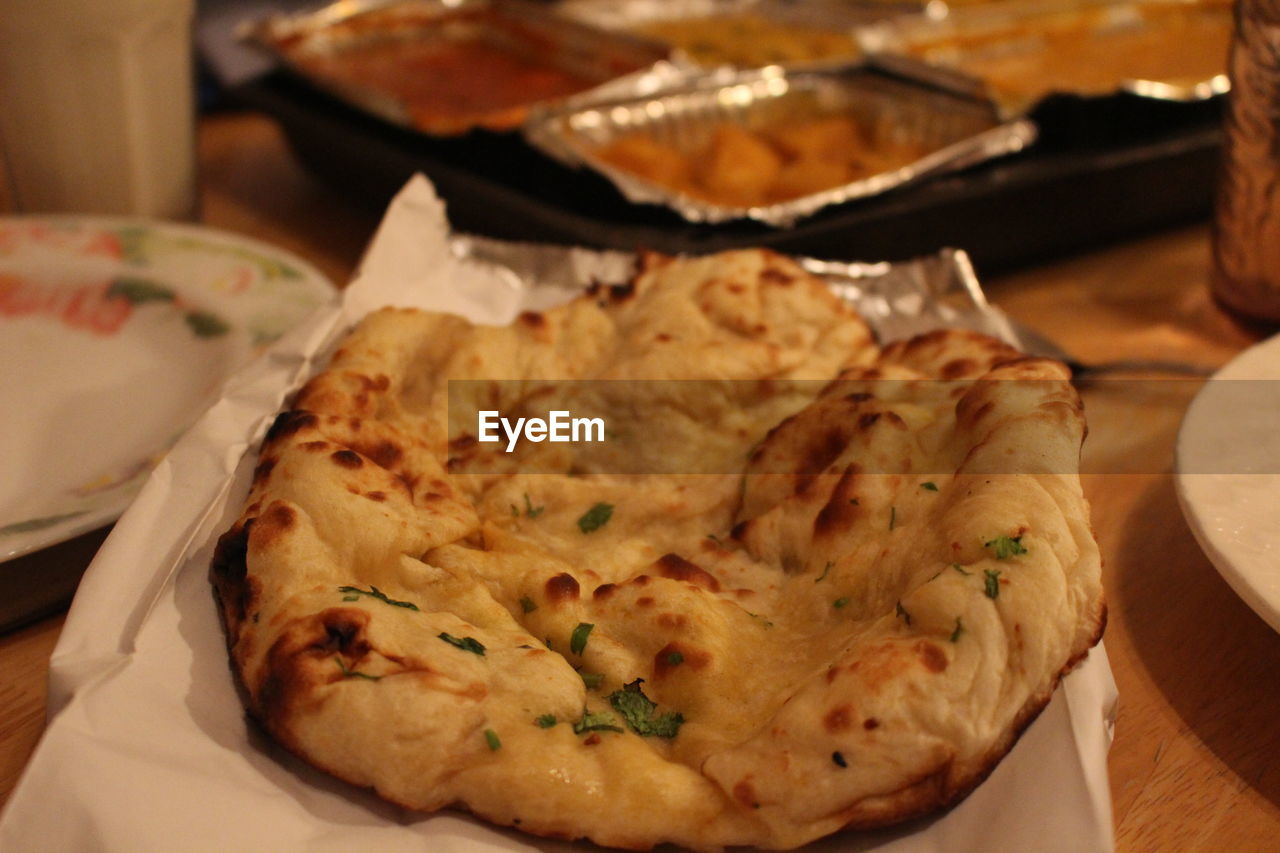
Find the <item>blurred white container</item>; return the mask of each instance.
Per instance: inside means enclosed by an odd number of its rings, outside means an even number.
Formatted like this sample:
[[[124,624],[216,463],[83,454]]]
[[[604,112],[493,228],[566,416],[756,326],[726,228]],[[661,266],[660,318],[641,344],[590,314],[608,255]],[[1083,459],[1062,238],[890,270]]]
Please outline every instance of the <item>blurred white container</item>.
[[[0,152],[6,165],[9,202],[20,213],[55,212],[130,214],[161,218],[193,218],[196,211],[194,77],[192,63],[191,33],[194,0],[3,0],[0,16]]]

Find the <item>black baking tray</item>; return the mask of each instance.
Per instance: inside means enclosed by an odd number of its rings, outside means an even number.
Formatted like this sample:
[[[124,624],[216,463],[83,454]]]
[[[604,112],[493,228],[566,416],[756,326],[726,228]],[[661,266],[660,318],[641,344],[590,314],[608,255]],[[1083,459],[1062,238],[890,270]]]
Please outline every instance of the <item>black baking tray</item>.
[[[645,248],[671,253],[701,253],[746,246],[763,246],[789,253],[844,260],[897,260],[955,247],[966,249],[983,272],[1001,271],[1165,227],[1205,218],[1210,211],[1220,151],[1222,98],[1193,103],[1164,102],[1127,95],[1089,99],[1061,96],[1044,101],[1031,116],[1041,127],[1038,141],[1023,153],[826,210],[785,230],[746,221],[713,225],[689,223],[667,208],[629,203],[607,180],[593,172],[569,168],[541,154],[516,135],[476,131],[462,137],[434,138],[390,124],[356,110],[279,70],[240,85],[232,94],[236,103],[266,112],[279,122],[297,157],[310,170],[352,196],[381,209],[415,172],[428,176],[445,202],[453,228],[500,238],[630,250]]]

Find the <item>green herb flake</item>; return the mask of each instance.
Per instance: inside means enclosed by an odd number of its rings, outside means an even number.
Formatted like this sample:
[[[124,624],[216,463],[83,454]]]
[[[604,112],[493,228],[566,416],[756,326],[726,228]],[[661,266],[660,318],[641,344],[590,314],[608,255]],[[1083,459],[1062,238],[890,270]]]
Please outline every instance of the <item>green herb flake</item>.
[[[501,747],[501,741],[496,732],[492,729],[487,729],[484,731],[484,735],[487,745],[491,751],[498,751]]]
[[[985,594],[990,598],[994,600],[998,598],[1000,590],[999,576],[1002,573],[998,570],[984,570],[985,578]]]
[[[545,505],[536,508],[532,505],[531,500],[527,492],[523,496],[525,507],[525,515],[531,519],[535,519],[545,511]]]
[[[900,601],[897,601],[895,608],[895,615],[903,620],[908,627],[912,624],[912,618],[909,612],[903,608]]]
[[[438,638],[462,650],[470,652],[480,656],[485,656],[485,646],[478,641],[471,637],[465,637],[461,638],[455,637],[446,632],[438,634]]]
[[[860,506],[860,502],[859,498],[850,498],[849,505]]]
[[[997,560],[1005,560],[1012,557],[1028,553],[1027,549],[1021,544],[1021,536],[1015,537],[1001,536],[992,540],[984,542],[984,547],[991,548]]]
[[[848,763],[840,751],[834,751],[831,757],[834,764],[841,768],[848,768]]]
[[[579,655],[584,651],[588,641],[589,636],[594,627],[594,623],[579,623],[575,628],[572,633],[570,641],[570,649],[572,653]]]
[[[538,608],[538,605],[528,596],[523,596],[520,600],[520,604],[523,612],[527,614],[532,612]]]
[[[951,568],[962,575],[966,576],[970,576],[972,573],[966,570],[958,563],[952,563]]]
[[[846,606],[849,602],[849,597],[842,597],[835,600],[832,605],[834,609],[840,609]]]
[[[678,651],[673,651],[668,654],[666,658],[667,663],[672,666],[677,666],[683,663],[685,659],[683,654]]]
[[[346,594],[342,600],[347,601],[357,601],[361,595],[377,599],[389,605],[416,611],[420,609],[411,602],[398,600],[390,598],[376,587],[371,585],[368,591],[354,586],[338,586],[338,591]]]
[[[537,726],[544,729],[554,727],[557,723],[557,717],[553,714],[548,713],[538,716],[534,721]]]
[[[896,524],[896,506],[891,506],[891,510],[890,515],[888,528],[891,532],[895,528]]]
[[[930,491],[935,492],[939,491],[938,487],[935,482],[928,481],[921,484],[921,488]]]
[[[964,631],[961,617],[956,617],[955,622],[955,627],[950,637],[950,642],[956,643]]]
[[[643,693],[640,686],[644,679],[637,679],[609,695],[608,699],[613,708],[621,715],[634,732],[642,736],[654,736],[674,739],[685,719],[680,712],[669,712],[655,716],[657,705]]]
[[[598,731],[611,731],[621,733],[625,731],[617,722],[613,715],[606,712],[590,712],[584,710],[583,716],[573,724],[573,730],[575,734]]]
[[[724,544],[718,536],[714,534],[707,534],[706,538],[712,541],[717,547],[721,548],[725,548]]]
[[[605,676],[601,673],[597,673],[579,672],[585,686],[589,689],[597,689],[602,683]]]
[[[825,579],[835,564],[831,561],[827,561],[821,574],[815,579],[815,583],[819,582]]]
[[[614,508],[612,504],[600,502],[592,507],[578,519],[577,524],[582,533],[586,534],[596,531],[607,523],[611,518]]]
[[[354,670],[348,668],[343,658],[339,656],[335,660],[344,677],[349,678],[360,678],[372,681],[380,680],[382,676],[365,673]]]

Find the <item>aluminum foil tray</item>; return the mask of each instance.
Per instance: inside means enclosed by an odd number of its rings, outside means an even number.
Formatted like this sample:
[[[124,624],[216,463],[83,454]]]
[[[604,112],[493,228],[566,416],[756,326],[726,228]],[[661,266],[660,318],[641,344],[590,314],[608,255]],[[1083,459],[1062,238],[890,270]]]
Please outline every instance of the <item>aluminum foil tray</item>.
[[[1035,127],[1028,119],[1001,122],[992,103],[963,96],[864,65],[845,68],[794,72],[776,67],[747,72],[722,71],[648,96],[587,103],[534,115],[525,128],[526,139],[535,147],[567,164],[588,167],[607,177],[628,200],[666,206],[691,222],[715,223],[746,219],[784,228],[823,209],[1024,149],[1035,139]],[[708,147],[721,145],[720,135],[745,131],[762,137],[791,131],[805,122],[847,116],[855,121],[869,162],[893,165],[838,185],[783,200],[734,203],[739,194],[715,173],[719,194],[708,192],[707,177],[725,157],[708,155]],[[676,155],[689,162],[688,182],[658,181],[617,165],[616,144],[625,139],[659,150],[664,159]],[[908,151],[909,160],[893,159]],[[741,173],[741,162],[729,161]]]
[[[697,67],[730,66],[747,69],[777,64],[792,68],[822,67],[854,61],[862,54],[855,35],[857,29],[899,11],[893,8],[829,0],[642,0],[562,0],[557,7],[561,14],[605,29],[630,32],[669,43],[675,60]]]
[[[475,128],[503,131],[519,127],[533,107],[549,105],[651,68],[670,53],[663,44],[596,28],[555,15],[544,6],[513,0],[343,0],[305,14],[271,16],[250,24],[244,36],[267,50],[295,75],[358,108],[393,123],[434,135],[459,135]]]
[[[1126,93],[1159,100],[1181,102],[1204,100],[1228,91],[1226,63],[1232,28],[1231,0],[1007,0],[973,7],[926,7],[926,14],[893,18],[858,29],[858,41],[868,53],[879,55],[882,64],[892,66],[898,57],[933,65],[951,86],[963,86],[992,98],[1006,117],[1027,114],[1051,94],[1097,97]]]

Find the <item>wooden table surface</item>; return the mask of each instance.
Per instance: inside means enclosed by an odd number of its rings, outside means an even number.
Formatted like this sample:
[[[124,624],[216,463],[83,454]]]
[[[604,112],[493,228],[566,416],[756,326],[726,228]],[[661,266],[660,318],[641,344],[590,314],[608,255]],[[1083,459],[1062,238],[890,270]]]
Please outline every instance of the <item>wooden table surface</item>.
[[[1169,470],[1173,438],[1193,382],[1085,386],[1090,425],[1084,481],[1104,559],[1110,618],[1105,639],[1121,698],[1109,769],[1119,851],[1232,851],[1280,849],[1280,637],[1234,595],[1198,548],[1179,510]],[[1129,357],[1175,359],[1219,366],[1263,335],[1229,320],[1207,297],[1208,227],[1198,225],[1151,236],[984,282],[991,301],[1086,362]],[[250,114],[223,114],[202,118],[200,137],[204,223],[275,243],[308,259],[338,283],[347,280],[377,223],[378,211],[356,209],[342,196],[313,180],[292,158],[272,122]],[[0,638],[0,804],[6,799],[43,730],[48,660],[64,621],[57,614]]]

